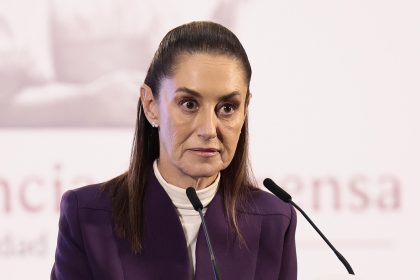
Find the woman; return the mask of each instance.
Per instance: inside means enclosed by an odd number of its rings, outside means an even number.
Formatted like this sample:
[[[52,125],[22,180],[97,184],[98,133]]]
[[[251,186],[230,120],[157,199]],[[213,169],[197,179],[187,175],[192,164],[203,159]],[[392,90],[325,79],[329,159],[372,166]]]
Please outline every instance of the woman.
[[[291,207],[269,194],[258,189],[251,179],[248,158],[248,141],[247,110],[250,97],[249,87],[251,76],[251,68],[245,51],[236,36],[223,26],[210,22],[193,22],[173,29],[164,37],[154,57],[140,91],[136,128],[130,165],[127,172],[104,184],[87,186],[65,193],[62,199],[58,241],[52,279],[212,279],[212,269],[208,250],[198,214],[194,211],[185,194],[186,187],[194,186],[205,208],[205,217],[222,279],[296,279],[296,262],[295,241],[296,215]]]

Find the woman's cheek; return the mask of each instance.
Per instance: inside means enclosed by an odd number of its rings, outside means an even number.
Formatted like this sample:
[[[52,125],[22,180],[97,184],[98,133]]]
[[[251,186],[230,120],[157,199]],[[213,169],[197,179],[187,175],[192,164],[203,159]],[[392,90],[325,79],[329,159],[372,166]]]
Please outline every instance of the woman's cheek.
[[[175,126],[171,134],[171,139],[173,148],[176,152],[178,156],[180,156],[185,152],[184,149],[188,147],[188,142],[191,134],[187,132],[190,130],[188,129],[187,124],[183,124],[176,127]]]

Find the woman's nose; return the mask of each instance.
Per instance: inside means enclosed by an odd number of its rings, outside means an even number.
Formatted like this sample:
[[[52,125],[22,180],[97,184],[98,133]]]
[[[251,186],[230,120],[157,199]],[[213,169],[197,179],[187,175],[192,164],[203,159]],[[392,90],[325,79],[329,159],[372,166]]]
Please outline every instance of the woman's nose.
[[[201,111],[198,117],[198,123],[197,128],[198,136],[204,139],[205,140],[209,140],[216,137],[217,135],[217,122],[218,120],[216,115],[214,111],[212,110],[208,110],[204,111],[205,110]]]

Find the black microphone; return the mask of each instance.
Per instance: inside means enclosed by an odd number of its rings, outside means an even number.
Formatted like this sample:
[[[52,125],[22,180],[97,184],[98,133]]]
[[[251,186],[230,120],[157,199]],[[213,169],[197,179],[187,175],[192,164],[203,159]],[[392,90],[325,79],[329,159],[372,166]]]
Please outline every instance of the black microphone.
[[[186,191],[186,195],[196,211],[198,211],[201,218],[204,231],[209,251],[211,259],[212,266],[214,277],[214,279],[219,280],[221,280],[220,274],[218,270],[216,260],[211,243],[209,235],[207,228],[202,210],[203,206],[200,200],[197,195],[195,190],[193,187],[189,187]]]
[[[323,239],[333,251],[338,258],[343,264],[346,268],[349,274],[354,275],[354,271],[348,262],[344,257],[329,241],[313,222],[301,208],[292,201],[292,197],[287,192],[277,185],[274,181],[267,177],[263,182],[264,186],[271,192],[279,198],[287,203],[289,203],[295,207],[306,219]]]

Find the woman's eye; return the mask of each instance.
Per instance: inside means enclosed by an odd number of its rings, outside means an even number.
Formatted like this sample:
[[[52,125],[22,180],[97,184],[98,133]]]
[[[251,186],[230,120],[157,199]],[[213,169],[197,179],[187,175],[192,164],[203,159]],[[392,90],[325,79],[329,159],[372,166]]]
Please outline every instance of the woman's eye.
[[[234,113],[234,112],[237,107],[235,105],[231,104],[224,104],[220,109],[220,113],[224,115],[229,115],[233,113]]]
[[[195,101],[191,100],[184,100],[186,101],[182,101],[181,104],[184,108],[191,111],[196,109],[198,106],[198,105]]]

